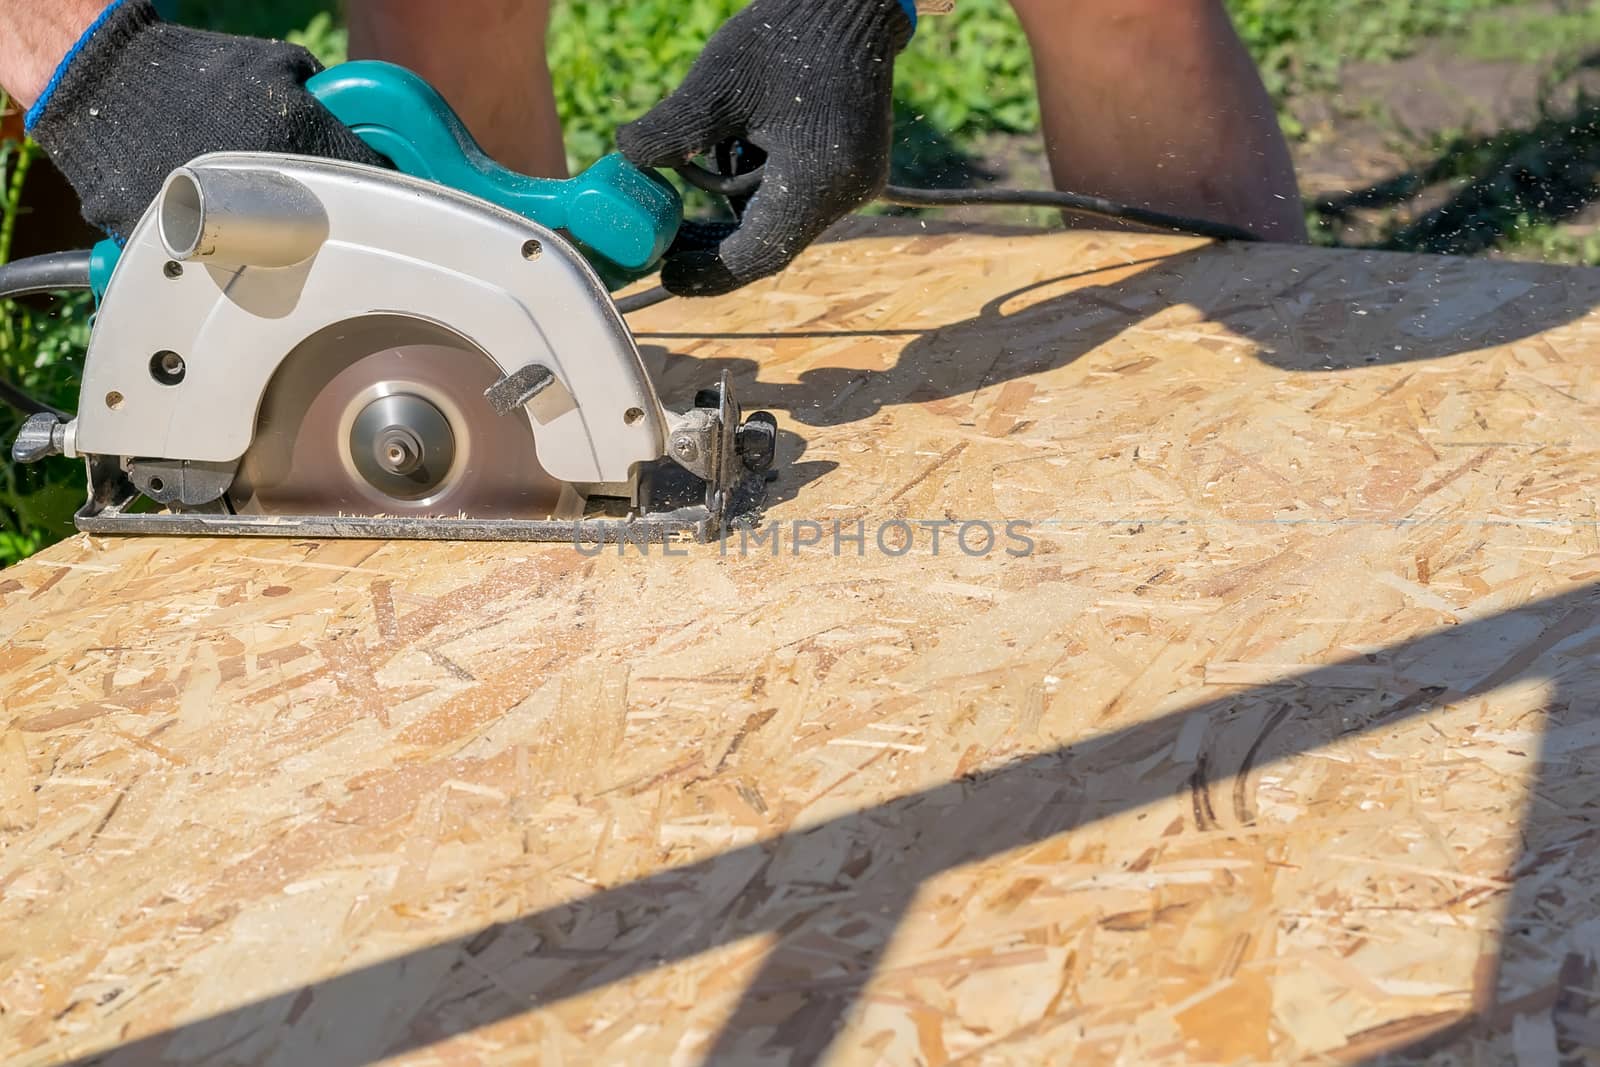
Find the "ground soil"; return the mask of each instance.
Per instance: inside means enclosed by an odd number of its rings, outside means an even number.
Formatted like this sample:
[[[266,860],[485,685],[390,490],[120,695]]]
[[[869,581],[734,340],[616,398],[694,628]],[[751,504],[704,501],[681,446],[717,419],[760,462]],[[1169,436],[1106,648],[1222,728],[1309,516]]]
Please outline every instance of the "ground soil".
[[[1600,97],[1600,71],[1589,69],[1553,82],[1550,67],[1541,63],[1477,60],[1458,55],[1448,42],[1434,42],[1412,57],[1389,63],[1357,63],[1345,67],[1338,90],[1297,99],[1290,109],[1307,131],[1295,146],[1297,168],[1305,195],[1312,200],[1339,199],[1424,170],[1438,158],[1442,144],[1456,138],[1475,139],[1534,128],[1546,115],[1571,113],[1585,96]],[[1340,244],[1371,243],[1388,227],[1409,222],[1440,206],[1460,182],[1448,180],[1425,184],[1397,205],[1353,213],[1335,232]],[[1600,207],[1593,205],[1560,225],[1573,236],[1594,232],[1600,225]]]
[[[1384,63],[1346,64],[1336,89],[1296,97],[1288,109],[1304,131],[1292,144],[1303,191],[1310,201],[1337,201],[1423,171],[1439,158],[1441,146],[1457,138],[1473,139],[1533,128],[1543,116],[1573,110],[1584,93],[1600,100],[1600,69],[1591,68],[1551,85],[1549,63],[1486,61],[1463,56],[1451,41],[1433,41],[1409,58]],[[1378,245],[1386,234],[1439,208],[1462,184],[1460,179],[1422,182],[1396,202],[1347,212],[1335,219],[1321,239],[1345,245]],[[1014,187],[1049,187],[1049,170],[1039,137],[995,135],[980,141],[968,173]],[[1050,211],[973,209],[946,214],[947,218],[1058,226]],[[1600,232],[1599,201],[1560,223],[1561,230],[1574,236]]]

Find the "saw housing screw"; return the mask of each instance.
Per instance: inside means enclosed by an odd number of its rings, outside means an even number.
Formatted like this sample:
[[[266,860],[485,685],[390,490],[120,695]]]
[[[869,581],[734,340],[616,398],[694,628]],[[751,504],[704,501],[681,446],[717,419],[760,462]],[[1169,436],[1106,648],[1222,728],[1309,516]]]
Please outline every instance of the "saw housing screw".
[[[699,450],[694,440],[686,436],[680,436],[673,439],[673,450],[676,457],[681,461],[687,463],[692,463],[698,458]]]
[[[542,254],[543,250],[542,243],[535,239],[530,239],[523,244],[521,252],[523,257],[530,261],[537,260]]]

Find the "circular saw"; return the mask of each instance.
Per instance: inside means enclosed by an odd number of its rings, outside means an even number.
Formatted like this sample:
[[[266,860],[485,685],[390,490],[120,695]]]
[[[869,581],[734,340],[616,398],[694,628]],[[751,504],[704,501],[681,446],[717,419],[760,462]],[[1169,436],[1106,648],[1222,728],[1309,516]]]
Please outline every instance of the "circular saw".
[[[76,521],[85,532],[502,540],[710,539],[759,505],[774,453],[776,422],[763,412],[744,419],[725,374],[682,412],[664,408],[609,289],[653,270],[677,231],[683,209],[670,184],[612,155],[570,182],[513,175],[484,156],[438,94],[414,75],[386,64],[354,63],[319,75],[309,86],[331,111],[395,164],[392,170],[313,158],[233,153],[202,157],[174,173],[124,248],[100,247],[93,272],[100,299],[75,419],[36,415],[15,444],[19,460],[62,454],[87,460],[91,498]]]

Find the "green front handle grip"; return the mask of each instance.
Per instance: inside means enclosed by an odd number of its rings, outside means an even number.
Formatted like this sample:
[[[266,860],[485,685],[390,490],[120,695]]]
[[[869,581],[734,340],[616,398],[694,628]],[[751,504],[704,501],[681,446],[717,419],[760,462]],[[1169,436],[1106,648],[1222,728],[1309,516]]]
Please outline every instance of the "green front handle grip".
[[[324,71],[307,82],[307,88],[332,113],[405,174],[436,182],[495,204],[549,228],[567,232],[613,289],[654,269],[676,235],[683,216],[681,198],[663,178],[635,167],[618,155],[609,155],[575,178],[564,180],[533,178],[507,169],[487,156],[445,100],[424,79],[397,65],[374,61],[354,61]]]

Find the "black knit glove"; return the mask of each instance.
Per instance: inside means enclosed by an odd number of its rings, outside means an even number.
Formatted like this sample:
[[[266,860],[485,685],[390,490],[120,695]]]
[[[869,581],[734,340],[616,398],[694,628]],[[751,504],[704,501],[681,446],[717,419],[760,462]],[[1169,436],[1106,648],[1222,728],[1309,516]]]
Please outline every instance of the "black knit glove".
[[[212,151],[265,151],[310,155],[378,165],[386,162],[304,90],[304,82],[323,68],[305,49],[283,43],[211,33],[163,23],[149,0],[122,0],[89,32],[65,62],[27,118],[27,128],[77,190],[86,220],[126,240],[172,170]]]
[[[764,182],[749,203],[740,226],[713,250],[696,249],[690,241],[669,255],[662,272],[663,286],[679,295],[719,295],[781,270],[830,225],[880,193],[887,181],[892,133],[891,93],[895,58],[911,38],[915,26],[902,0],[755,0],[715,34],[681,86],[651,112],[618,131],[619,148],[638,166],[673,167],[737,137],[767,152]]]

